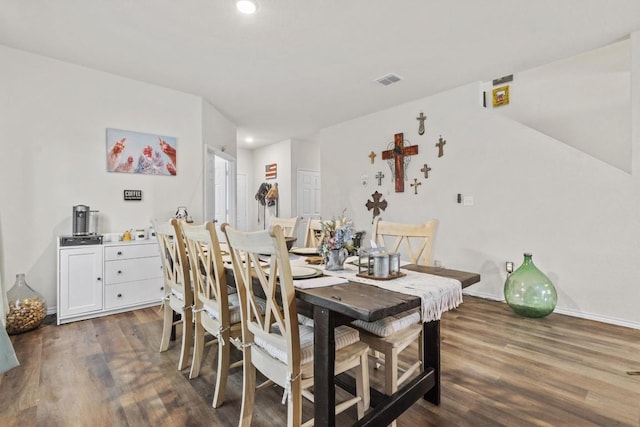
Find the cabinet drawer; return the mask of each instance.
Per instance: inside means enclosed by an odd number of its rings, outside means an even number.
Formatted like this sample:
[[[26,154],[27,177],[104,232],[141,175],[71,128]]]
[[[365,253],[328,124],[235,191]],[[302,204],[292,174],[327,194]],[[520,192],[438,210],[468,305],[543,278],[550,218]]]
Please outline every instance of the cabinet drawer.
[[[159,256],[160,255],[158,243],[149,244],[137,244],[114,246],[108,246],[104,248],[104,255],[105,261],[109,261],[125,259]]]
[[[160,257],[152,257],[105,262],[104,272],[105,284],[108,285],[162,277],[162,267]]]
[[[155,302],[160,303],[164,295],[163,286],[164,284],[162,279],[151,279],[140,281],[117,284],[109,286],[105,286],[105,309],[107,310],[122,307]]]

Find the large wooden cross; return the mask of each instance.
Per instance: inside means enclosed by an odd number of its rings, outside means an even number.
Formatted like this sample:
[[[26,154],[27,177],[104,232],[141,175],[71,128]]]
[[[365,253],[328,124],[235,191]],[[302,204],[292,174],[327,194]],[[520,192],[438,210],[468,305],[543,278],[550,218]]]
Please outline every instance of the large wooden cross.
[[[395,166],[393,171],[395,175],[395,192],[404,192],[405,162],[405,156],[418,155],[418,145],[408,146],[404,146],[404,142],[403,133],[394,134],[394,145],[393,149],[387,150],[382,152],[382,159],[387,160],[394,159],[394,164]]]

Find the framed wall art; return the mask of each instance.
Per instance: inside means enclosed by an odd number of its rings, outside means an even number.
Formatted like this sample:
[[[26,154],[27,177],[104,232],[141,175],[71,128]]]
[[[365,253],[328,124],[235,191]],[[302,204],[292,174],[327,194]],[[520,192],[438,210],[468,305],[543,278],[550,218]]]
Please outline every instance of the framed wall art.
[[[277,166],[276,162],[271,164],[265,165],[265,179],[273,179],[277,178]]]
[[[503,105],[509,104],[509,84],[504,86],[498,87],[493,89],[493,106],[495,107]]]
[[[114,129],[106,129],[106,160],[108,172],[132,173],[152,175],[164,175],[175,176],[177,172],[177,141],[175,137],[153,134],[149,134],[131,131]]]

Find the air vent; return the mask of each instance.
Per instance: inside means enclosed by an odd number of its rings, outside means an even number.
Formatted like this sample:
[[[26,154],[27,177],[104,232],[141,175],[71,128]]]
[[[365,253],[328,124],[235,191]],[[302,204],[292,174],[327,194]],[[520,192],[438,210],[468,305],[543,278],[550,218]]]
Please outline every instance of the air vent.
[[[388,86],[389,85],[397,82],[401,80],[401,77],[395,74],[391,73],[376,79],[374,81],[384,86]]]

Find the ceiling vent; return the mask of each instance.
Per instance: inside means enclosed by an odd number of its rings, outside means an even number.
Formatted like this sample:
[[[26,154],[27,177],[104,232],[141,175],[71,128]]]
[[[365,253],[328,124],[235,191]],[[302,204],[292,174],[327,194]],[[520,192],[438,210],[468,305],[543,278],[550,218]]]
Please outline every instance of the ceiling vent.
[[[384,86],[387,86],[397,82],[401,80],[401,77],[395,74],[391,73],[376,79],[374,81]]]

